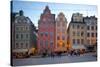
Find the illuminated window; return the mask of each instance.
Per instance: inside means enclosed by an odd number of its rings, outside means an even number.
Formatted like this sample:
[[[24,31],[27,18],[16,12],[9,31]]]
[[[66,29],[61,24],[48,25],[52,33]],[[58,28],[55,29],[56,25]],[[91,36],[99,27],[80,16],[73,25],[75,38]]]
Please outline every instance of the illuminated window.
[[[62,47],[65,47],[65,43],[63,43]]]

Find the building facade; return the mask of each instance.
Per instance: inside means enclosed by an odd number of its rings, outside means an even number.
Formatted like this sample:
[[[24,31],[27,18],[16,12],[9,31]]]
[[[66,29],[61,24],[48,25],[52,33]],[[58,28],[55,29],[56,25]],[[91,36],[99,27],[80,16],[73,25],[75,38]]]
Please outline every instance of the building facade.
[[[57,18],[56,19],[56,27],[55,25],[56,29],[56,37],[55,35],[56,39],[56,42],[55,51],[62,52],[67,51],[67,20],[63,13],[61,13],[63,12],[59,13]]]
[[[84,22],[86,23],[86,27],[87,27],[86,31],[87,35],[86,33],[87,39],[86,37],[87,41],[87,45],[93,45],[97,44],[97,18],[94,16],[87,17],[89,16],[85,17],[84,18]]]
[[[19,15],[15,17],[14,24],[15,25],[11,28],[15,29],[11,32],[14,32],[14,41],[11,42],[13,42],[12,47],[13,50],[11,51],[14,53],[24,53],[28,52],[28,50],[34,47],[35,47],[36,43],[36,39],[34,40],[35,33],[34,35],[35,30],[35,26],[34,25],[29,18],[24,16],[24,14],[22,10],[20,10],[19,13]]]
[[[48,6],[46,6],[43,12],[40,17],[39,21],[38,22],[38,50],[39,54],[41,54],[45,52],[49,53],[53,51],[54,50],[55,36],[54,38],[55,34],[55,14],[52,14]]]
[[[68,38],[69,40],[67,41],[70,41],[70,45],[72,46],[72,49],[85,49],[84,45],[86,44],[86,26],[84,22],[83,23],[83,18],[82,14],[76,13],[75,12],[72,16],[71,21],[69,24],[68,33]]]

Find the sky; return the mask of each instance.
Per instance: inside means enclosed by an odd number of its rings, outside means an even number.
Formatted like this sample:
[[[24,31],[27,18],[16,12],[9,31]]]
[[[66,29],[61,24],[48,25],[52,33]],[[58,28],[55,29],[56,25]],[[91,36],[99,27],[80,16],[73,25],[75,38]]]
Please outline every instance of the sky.
[[[66,18],[67,18],[68,24],[71,20],[71,18],[73,13],[78,13],[76,12],[83,14],[84,18],[86,16],[94,16],[94,14],[97,18],[97,6],[95,5],[88,5],[74,4],[60,3],[54,3],[42,2],[28,1],[13,1],[13,5],[12,8],[13,6],[12,11],[15,12],[19,12],[19,10],[23,10],[24,12],[24,14],[27,18],[28,16],[37,28],[38,26],[38,20],[40,19],[40,15],[42,14],[44,9],[46,8],[44,7],[48,5],[50,10],[51,10],[51,13],[56,15],[56,16],[55,19],[59,13],[62,12],[63,12]]]

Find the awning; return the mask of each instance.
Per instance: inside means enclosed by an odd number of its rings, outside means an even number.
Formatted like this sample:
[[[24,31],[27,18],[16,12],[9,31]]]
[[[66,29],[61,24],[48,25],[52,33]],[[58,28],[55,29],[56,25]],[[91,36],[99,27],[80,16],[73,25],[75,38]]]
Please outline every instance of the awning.
[[[84,45],[73,45],[72,48],[75,49],[86,49]]]
[[[63,47],[58,47],[60,48],[56,48],[55,51],[66,51],[67,49]]]
[[[29,50],[27,49],[14,49],[13,52],[27,52]]]

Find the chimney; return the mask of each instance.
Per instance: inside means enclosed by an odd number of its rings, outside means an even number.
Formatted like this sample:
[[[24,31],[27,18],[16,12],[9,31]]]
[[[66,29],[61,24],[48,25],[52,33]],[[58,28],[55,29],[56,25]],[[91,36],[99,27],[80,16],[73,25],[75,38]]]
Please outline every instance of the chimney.
[[[24,12],[21,10],[20,9],[19,14],[20,16],[24,16]]]

